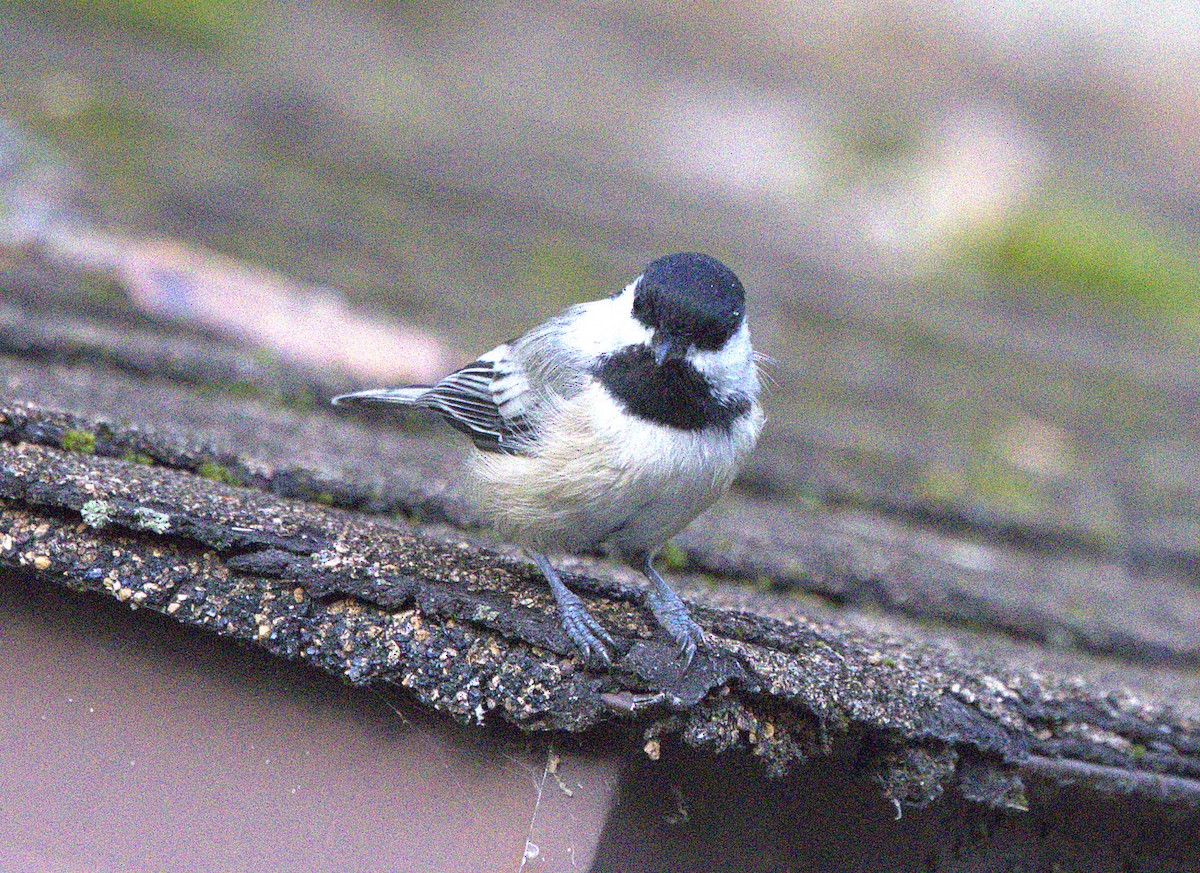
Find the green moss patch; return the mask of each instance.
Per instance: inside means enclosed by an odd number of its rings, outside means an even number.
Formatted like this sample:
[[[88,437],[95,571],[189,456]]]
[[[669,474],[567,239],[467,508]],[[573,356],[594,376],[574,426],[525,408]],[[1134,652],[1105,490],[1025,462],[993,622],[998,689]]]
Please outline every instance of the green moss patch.
[[[1195,246],[1167,234],[1136,217],[1088,204],[1062,204],[1036,207],[1008,217],[983,229],[969,242],[970,257],[988,276],[1027,287],[1029,293],[1069,295],[1106,307],[1130,307],[1142,314],[1173,322],[1200,323],[1200,253]]]
[[[94,454],[96,449],[96,438],[94,434],[88,431],[80,429],[68,429],[63,432],[59,441],[62,448],[67,451],[89,454]]]

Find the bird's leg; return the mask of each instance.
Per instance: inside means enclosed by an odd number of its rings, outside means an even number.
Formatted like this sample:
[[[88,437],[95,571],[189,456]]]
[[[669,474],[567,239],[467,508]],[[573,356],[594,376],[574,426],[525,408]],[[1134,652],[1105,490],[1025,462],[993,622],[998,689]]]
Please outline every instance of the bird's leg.
[[[684,658],[684,670],[690,666],[698,646],[703,648],[707,645],[702,629],[692,620],[684,603],[668,584],[653,567],[653,554],[648,554],[643,557],[641,564],[642,571],[652,583],[654,589],[648,598],[648,603],[658,622],[680,646],[680,655]]]
[[[543,553],[527,548],[528,553],[546,579],[559,608],[563,627],[569,637],[587,658],[594,653],[606,663],[611,663],[610,647],[616,647],[613,639],[587,610],[579,596],[569,590]]]

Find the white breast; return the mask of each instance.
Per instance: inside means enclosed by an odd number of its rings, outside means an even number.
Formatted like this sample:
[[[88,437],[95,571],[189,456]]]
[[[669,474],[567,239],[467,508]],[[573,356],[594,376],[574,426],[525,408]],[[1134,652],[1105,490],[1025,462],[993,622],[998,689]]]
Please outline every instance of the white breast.
[[[485,517],[508,539],[543,550],[590,552],[606,542],[630,557],[655,551],[725,492],[756,441],[765,418],[757,404],[727,430],[682,431],[626,416],[602,386],[595,382],[552,414],[556,420],[570,423],[539,445],[536,457],[479,453],[473,471],[476,479],[475,498]]]

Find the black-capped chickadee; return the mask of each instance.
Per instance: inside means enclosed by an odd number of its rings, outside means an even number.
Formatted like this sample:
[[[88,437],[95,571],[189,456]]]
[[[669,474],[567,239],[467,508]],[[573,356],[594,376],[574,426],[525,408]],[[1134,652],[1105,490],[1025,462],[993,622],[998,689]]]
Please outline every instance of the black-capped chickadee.
[[[400,404],[433,409],[474,441],[473,496],[484,517],[508,540],[523,545],[546,578],[558,604],[566,633],[587,657],[594,653],[608,662],[613,639],[565,585],[544,552],[591,552],[604,545],[644,572],[654,587],[647,600],[659,623],[679,645],[687,664],[705,639],[680,600],[651,564],[660,548],[728,489],[740,465],[754,447],[765,418],[758,404],[759,382],[745,314],[744,288],[730,269],[704,254],[680,253],[658,259],[621,291],[605,299],[573,306],[517,339],[501,345],[432,386],[369,390],[335,397],[332,402]]]

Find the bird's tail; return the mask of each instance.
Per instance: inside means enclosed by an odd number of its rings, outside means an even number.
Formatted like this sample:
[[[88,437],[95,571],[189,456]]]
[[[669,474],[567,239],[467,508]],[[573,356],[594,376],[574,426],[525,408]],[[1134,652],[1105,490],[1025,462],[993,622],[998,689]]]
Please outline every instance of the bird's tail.
[[[430,386],[411,386],[400,388],[380,388],[344,394],[332,398],[331,403],[335,405],[378,404],[387,404],[410,405],[415,403],[428,391]]]

